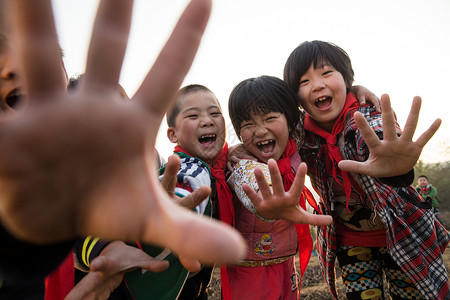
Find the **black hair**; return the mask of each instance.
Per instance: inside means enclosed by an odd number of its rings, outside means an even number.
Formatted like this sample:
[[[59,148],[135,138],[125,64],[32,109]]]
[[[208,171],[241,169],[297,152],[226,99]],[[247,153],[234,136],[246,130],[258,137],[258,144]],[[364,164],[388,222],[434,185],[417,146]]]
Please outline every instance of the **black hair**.
[[[270,112],[279,112],[285,115],[290,130],[294,129],[300,118],[299,103],[298,97],[289,87],[284,81],[276,77],[268,76],[259,76],[261,77],[250,78],[243,81],[236,85],[232,91],[228,103],[229,115],[235,131],[238,137],[240,138],[241,123],[251,119],[251,115],[256,114],[266,114]]]
[[[179,89],[175,97],[176,98],[175,102],[172,107],[167,113],[167,123],[168,127],[175,127],[175,122],[176,118],[180,111],[180,105],[179,100],[181,96],[189,94],[194,92],[201,91],[208,92],[214,94],[210,89],[203,85],[199,84],[192,84],[188,85],[183,87],[184,88]]]
[[[68,90],[76,90],[74,89],[78,88],[80,79],[84,76],[82,75],[80,75],[76,77],[70,77],[68,81],[68,85],[67,86]]]
[[[326,63],[341,73],[344,79],[347,90],[347,94],[349,92],[354,80],[354,73],[350,59],[347,53],[341,48],[334,44],[327,42],[315,40],[316,41],[306,41],[302,43],[296,48],[293,51],[287,59],[284,70],[284,80],[297,94],[300,86],[300,78],[308,71],[312,64],[315,68],[322,63]]]
[[[428,177],[425,175],[421,175],[417,178],[424,178],[428,181],[429,181]]]
[[[84,74],[79,74],[81,75],[71,77],[69,78],[67,88],[69,91],[73,91],[77,89],[79,87],[80,81],[84,78]],[[119,84],[118,83],[119,94],[123,97],[121,98],[129,100],[129,97],[126,92],[124,88]]]

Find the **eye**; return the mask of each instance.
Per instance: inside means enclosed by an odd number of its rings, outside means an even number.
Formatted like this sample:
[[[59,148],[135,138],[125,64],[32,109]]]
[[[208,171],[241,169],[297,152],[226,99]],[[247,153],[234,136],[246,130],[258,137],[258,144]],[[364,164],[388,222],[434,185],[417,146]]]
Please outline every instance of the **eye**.
[[[191,115],[187,115],[186,118],[194,119],[198,117],[198,115],[196,114],[189,114]]]
[[[280,117],[281,113],[275,112],[271,112],[273,113],[269,113],[266,118],[266,121],[273,120],[274,120]]]
[[[325,76],[330,74],[334,72],[332,70],[328,70],[324,72],[323,72],[322,76]]]
[[[222,116],[222,113],[220,112],[213,112],[212,111],[211,116]]]
[[[305,79],[300,81],[300,86],[302,86],[306,85],[309,81],[308,79]]]

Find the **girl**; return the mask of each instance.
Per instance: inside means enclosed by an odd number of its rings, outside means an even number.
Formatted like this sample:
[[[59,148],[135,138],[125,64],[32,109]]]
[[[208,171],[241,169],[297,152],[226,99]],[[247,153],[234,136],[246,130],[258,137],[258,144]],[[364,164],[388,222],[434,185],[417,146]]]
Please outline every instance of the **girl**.
[[[315,189],[321,197],[321,212],[333,216],[333,223],[327,227],[318,227],[318,249],[321,254],[320,261],[323,273],[333,295],[337,297],[334,282],[334,260],[338,259],[348,299],[380,299],[384,297],[383,284],[383,270],[389,283],[389,291],[392,299],[448,299],[448,278],[443,261],[442,254],[449,241],[449,235],[439,222],[435,222],[431,210],[410,184],[414,177],[413,172],[406,172],[414,165],[423,147],[437,129],[439,121],[435,122],[415,143],[411,141],[416,125],[409,117],[403,135],[395,123],[388,96],[382,96],[383,113],[390,117],[381,116],[370,107],[360,107],[350,89],[354,75],[350,59],[345,51],[335,45],[321,41],[303,42],[292,52],[285,65],[284,78],[293,91],[298,93],[300,102],[306,113],[304,124],[305,138],[300,150],[301,157],[310,167],[308,174]],[[414,116],[416,124],[420,105],[417,98],[410,114]],[[355,167],[365,165],[366,171]],[[383,178],[386,174],[399,176]],[[369,175],[356,174],[355,170]],[[351,161],[341,162],[344,158]],[[366,133],[373,131],[372,136]]]
[[[302,190],[305,170],[305,165],[300,165],[300,157],[297,151],[297,147],[290,134],[299,120],[300,111],[291,107],[298,107],[298,98],[281,79],[268,76],[262,76],[245,80],[236,86],[231,93],[229,101],[229,113],[235,130],[246,150],[258,159],[258,163],[248,160],[241,160],[233,169],[228,181],[237,196],[233,201],[236,219],[236,227],[247,242],[248,250],[245,259],[235,265],[228,265],[228,273],[233,299],[297,299],[299,294],[294,259],[294,254],[299,253],[301,276],[304,273],[312,251],[312,241],[307,224],[296,224],[291,221],[322,225],[329,224],[332,220],[327,216],[310,216],[305,211],[305,198],[313,196],[305,190],[300,194]],[[257,183],[252,171],[258,168],[264,172],[267,180],[270,181],[269,173],[274,181],[279,180],[279,173],[273,172],[277,165],[280,170],[285,191],[289,191],[292,201],[288,204],[280,202],[277,209],[261,210],[257,212],[245,192],[249,191],[248,184],[258,192]],[[300,177],[295,177],[295,171],[299,165]],[[296,216],[301,215],[304,219],[299,220]],[[269,172],[267,162],[272,171]]]

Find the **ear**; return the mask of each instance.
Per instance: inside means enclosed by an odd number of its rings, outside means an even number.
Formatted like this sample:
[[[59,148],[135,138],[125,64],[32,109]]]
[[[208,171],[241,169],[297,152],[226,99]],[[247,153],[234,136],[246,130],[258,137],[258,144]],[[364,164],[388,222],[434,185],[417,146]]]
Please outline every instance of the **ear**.
[[[167,136],[169,140],[173,143],[177,143],[178,141],[178,140],[176,132],[176,128],[172,127],[169,127],[167,130]]]

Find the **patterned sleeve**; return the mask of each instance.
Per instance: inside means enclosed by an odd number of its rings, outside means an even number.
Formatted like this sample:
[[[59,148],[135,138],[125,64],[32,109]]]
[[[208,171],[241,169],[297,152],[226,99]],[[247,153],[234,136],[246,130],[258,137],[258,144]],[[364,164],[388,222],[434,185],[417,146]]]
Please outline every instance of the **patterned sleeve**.
[[[89,272],[90,268],[90,264],[95,258],[99,256],[101,252],[109,243],[109,242],[98,239],[100,238],[95,238],[91,236],[87,236],[89,237],[78,239],[73,249],[75,261],[75,267],[80,270],[85,272]]]
[[[196,190],[202,186],[211,186],[210,172],[199,159],[191,157],[184,157],[180,159],[180,167],[177,176],[177,186],[175,190],[176,195],[180,197],[184,197]],[[204,214],[207,209],[209,202],[209,196],[204,201],[195,208],[195,211],[200,214]],[[164,175],[160,175],[159,179],[162,180]]]
[[[229,185],[231,190],[234,191],[237,197],[240,201],[248,210],[254,214],[260,219],[266,222],[273,222],[276,220],[268,220],[259,215],[256,210],[252,202],[248,196],[247,196],[242,187],[244,183],[248,184],[251,188],[257,192],[260,191],[254,174],[254,169],[258,167],[258,168],[262,170],[264,175],[267,182],[271,185],[271,180],[269,170],[267,164],[260,163],[249,160],[242,160],[235,165],[227,181],[228,185]]]

